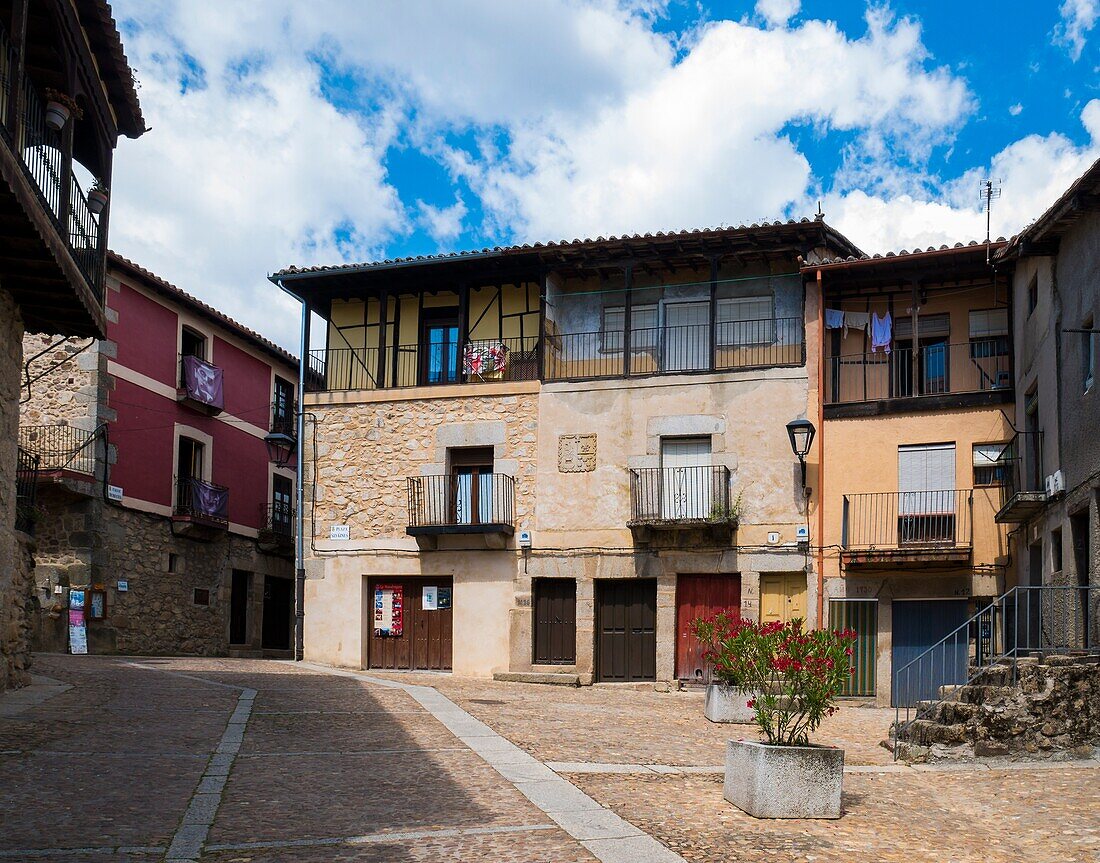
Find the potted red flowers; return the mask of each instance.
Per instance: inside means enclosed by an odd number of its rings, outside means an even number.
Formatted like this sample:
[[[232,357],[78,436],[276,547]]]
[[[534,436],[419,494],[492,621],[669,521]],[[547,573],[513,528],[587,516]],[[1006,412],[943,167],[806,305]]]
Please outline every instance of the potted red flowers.
[[[718,723],[750,724],[755,721],[755,709],[750,705],[758,693],[746,687],[744,670],[741,665],[740,651],[733,649],[738,640],[749,636],[753,622],[721,610],[708,618],[696,618],[691,624],[693,633],[703,647],[702,658],[709,667],[709,681],[705,691],[704,715],[709,721]]]
[[[721,675],[720,669],[735,669],[738,687],[753,694],[746,702],[763,740],[730,740],[727,746],[724,797],[755,817],[786,818],[838,818],[840,814],[844,751],[840,749],[809,744],[809,735],[818,728],[824,718],[835,711],[834,701],[851,673],[851,657],[856,635],[853,631],[804,630],[800,620],[759,624],[747,620],[716,635],[707,650],[714,673]],[[697,634],[708,634],[705,621],[701,632],[696,626]]]

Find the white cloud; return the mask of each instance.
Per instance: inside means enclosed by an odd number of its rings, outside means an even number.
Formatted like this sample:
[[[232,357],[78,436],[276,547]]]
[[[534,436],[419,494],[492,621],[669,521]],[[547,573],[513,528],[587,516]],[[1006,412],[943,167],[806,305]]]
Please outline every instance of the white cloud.
[[[1002,196],[993,203],[992,236],[1011,236],[1041,214],[1100,156],[1100,100],[1094,100],[1085,106],[1080,119],[1091,140],[1080,147],[1064,135],[1053,133],[1047,136],[1031,135],[1010,144],[995,155],[989,166],[973,169],[936,189],[937,194],[915,193],[881,196],[855,190],[825,196],[826,219],[868,252],[919,247],[985,238],[985,215],[980,195],[980,184],[985,177],[1000,179]]]
[[[966,85],[943,68],[928,68],[918,25],[910,19],[894,20],[881,11],[871,11],[864,36],[851,40],[830,23],[810,21],[795,29],[762,30],[742,22],[723,21],[704,27],[691,53],[649,84],[641,84],[623,102],[553,127],[518,126],[508,157],[492,165],[464,162],[467,175],[495,222],[513,229],[523,238],[571,237],[746,221],[775,216],[803,196],[813,179],[811,165],[792,138],[792,126],[802,125],[814,131],[853,130],[863,143],[889,142],[889,157],[924,156],[932,145],[947,140],[973,107]]]
[[[1011,105],[1008,110],[1011,116],[1017,116],[1022,113],[1023,109],[1023,105],[1020,103],[1016,103]]]
[[[1086,44],[1088,34],[1094,27],[1100,14],[1100,0],[1064,0],[1058,10],[1062,21],[1055,27],[1052,37],[1054,44],[1066,47],[1074,63],[1079,59]]]
[[[464,229],[463,221],[468,212],[465,204],[460,198],[456,198],[455,203],[446,207],[440,207],[429,204],[421,200],[416,201],[419,211],[419,223],[437,243],[441,245],[454,240],[461,234]]]
[[[768,24],[774,27],[780,27],[786,25],[789,19],[798,13],[801,7],[801,0],[757,0],[755,10]]]

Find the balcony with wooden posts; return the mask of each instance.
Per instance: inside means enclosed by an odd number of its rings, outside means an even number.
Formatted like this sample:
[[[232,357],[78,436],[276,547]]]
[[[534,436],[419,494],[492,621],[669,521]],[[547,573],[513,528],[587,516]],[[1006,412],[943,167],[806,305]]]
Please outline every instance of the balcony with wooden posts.
[[[848,494],[843,496],[841,559],[846,567],[877,568],[927,567],[931,565],[965,565],[971,561],[973,550],[972,524],[973,518],[973,489],[951,489],[943,490]]]
[[[5,239],[0,258],[0,282],[18,301],[28,331],[99,337],[104,334],[103,283],[112,156],[119,132],[135,138],[144,131],[130,70],[126,63],[108,5],[98,0],[77,4],[40,0],[16,2],[11,16],[0,23],[0,233]]]

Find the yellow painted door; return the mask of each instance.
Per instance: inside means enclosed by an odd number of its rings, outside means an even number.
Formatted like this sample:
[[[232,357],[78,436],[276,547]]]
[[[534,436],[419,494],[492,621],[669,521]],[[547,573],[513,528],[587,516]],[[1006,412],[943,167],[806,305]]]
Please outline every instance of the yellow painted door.
[[[787,622],[796,618],[806,619],[806,579],[802,573],[794,574],[762,575],[760,582],[761,603],[761,623],[776,621]]]

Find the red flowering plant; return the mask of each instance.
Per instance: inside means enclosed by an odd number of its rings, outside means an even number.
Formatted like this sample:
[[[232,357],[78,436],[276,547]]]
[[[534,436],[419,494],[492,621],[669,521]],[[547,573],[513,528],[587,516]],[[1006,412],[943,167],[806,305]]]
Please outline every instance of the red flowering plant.
[[[753,696],[746,704],[755,711],[755,721],[770,745],[804,746],[825,717],[835,712],[834,698],[841,692],[853,670],[851,662],[856,635],[855,631],[804,630],[802,620],[761,624],[746,620],[736,620],[724,612],[709,618],[700,618],[693,622],[694,633],[705,645],[704,657],[711,664],[713,676],[720,681],[752,692]]]

